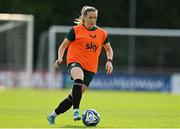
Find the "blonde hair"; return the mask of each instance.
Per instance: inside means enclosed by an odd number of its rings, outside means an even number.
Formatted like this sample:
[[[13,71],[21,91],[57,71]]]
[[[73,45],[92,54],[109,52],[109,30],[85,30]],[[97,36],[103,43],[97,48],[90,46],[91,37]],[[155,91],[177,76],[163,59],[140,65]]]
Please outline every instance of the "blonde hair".
[[[74,21],[74,23],[78,25],[83,24],[83,16],[86,16],[88,12],[93,11],[99,12],[98,11],[95,7],[89,6],[83,6],[83,8],[81,10],[81,14],[78,19],[77,17]]]

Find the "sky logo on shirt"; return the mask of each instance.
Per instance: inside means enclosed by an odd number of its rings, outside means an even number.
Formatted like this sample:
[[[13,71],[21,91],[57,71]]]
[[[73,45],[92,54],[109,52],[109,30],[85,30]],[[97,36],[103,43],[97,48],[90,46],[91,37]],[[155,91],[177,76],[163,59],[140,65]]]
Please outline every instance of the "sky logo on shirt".
[[[96,45],[91,42],[92,43],[87,43],[86,45],[86,49],[90,49],[91,50],[96,51],[98,47],[98,45]]]

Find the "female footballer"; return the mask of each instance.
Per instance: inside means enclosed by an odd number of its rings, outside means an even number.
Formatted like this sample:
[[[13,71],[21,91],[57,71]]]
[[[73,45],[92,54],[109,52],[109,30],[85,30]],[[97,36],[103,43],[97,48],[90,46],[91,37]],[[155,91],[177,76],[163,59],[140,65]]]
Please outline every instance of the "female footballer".
[[[67,55],[67,68],[70,76],[74,83],[72,89],[67,98],[66,98],[62,101],[60,103],[54,111],[47,118],[50,125],[55,124],[55,117],[58,115],[62,114],[68,110],[73,106],[73,118],[75,121],[81,119],[80,110],[79,110],[82,93],[87,89],[89,85],[92,80],[93,76],[97,73],[99,56],[103,46],[105,50],[107,57],[106,68],[106,72],[107,74],[111,74],[113,70],[112,59],[113,61],[113,51],[110,44],[107,33],[106,31],[96,25],[97,18],[98,14],[98,10],[96,8],[89,6],[84,6],[81,11],[81,16],[77,19],[75,19],[75,23],[77,23],[77,25],[72,27],[62,43],[59,48],[58,53],[58,58],[55,62],[55,66],[58,68],[61,63],[62,63],[65,50],[68,48]]]

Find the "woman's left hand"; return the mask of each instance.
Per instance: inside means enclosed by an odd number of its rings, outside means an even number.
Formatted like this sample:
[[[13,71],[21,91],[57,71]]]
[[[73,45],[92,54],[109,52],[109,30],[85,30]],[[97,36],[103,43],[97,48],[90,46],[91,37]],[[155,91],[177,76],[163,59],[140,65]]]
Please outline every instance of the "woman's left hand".
[[[113,66],[111,61],[107,61],[106,64],[106,72],[107,74],[111,74],[113,71]]]

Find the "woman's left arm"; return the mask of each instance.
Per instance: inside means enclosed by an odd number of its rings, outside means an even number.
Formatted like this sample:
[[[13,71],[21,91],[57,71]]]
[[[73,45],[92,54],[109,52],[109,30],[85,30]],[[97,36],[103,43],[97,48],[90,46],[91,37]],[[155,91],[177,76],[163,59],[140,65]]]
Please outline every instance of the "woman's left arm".
[[[112,65],[113,59],[113,52],[112,48],[110,44],[110,42],[109,42],[104,45],[103,46],[106,52],[107,59],[106,66],[106,72],[107,74],[111,74],[113,70],[113,63]]]

